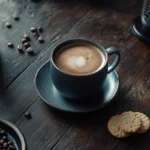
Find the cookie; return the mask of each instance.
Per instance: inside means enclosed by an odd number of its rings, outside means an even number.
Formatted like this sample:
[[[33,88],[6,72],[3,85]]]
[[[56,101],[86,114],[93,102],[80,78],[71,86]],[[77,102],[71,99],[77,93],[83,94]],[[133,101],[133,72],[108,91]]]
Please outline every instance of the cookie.
[[[127,133],[120,128],[117,123],[119,118],[119,115],[115,115],[117,116],[113,116],[109,119],[108,124],[108,129],[112,135],[118,138],[124,138],[129,136],[131,134]]]
[[[120,115],[118,121],[118,126],[123,130],[126,132],[131,133],[135,133],[141,126],[141,121],[140,117],[135,114],[134,112],[130,111],[129,112],[125,112]]]
[[[135,112],[136,116],[138,116],[141,120],[141,124],[142,122],[141,126],[137,132],[138,133],[144,133],[148,131],[150,127],[150,122],[148,117],[144,114],[139,112]]]

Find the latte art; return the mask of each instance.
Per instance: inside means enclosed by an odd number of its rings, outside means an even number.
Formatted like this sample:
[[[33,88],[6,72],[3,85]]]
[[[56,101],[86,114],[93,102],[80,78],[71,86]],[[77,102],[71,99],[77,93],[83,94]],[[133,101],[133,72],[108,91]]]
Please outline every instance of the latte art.
[[[55,58],[55,62],[58,68],[67,73],[76,75],[89,74],[94,72],[101,67],[102,67],[105,62],[105,58],[103,53],[97,48],[89,44],[81,44],[83,45],[75,44],[77,45],[72,45],[68,47],[61,50],[56,54]]]
[[[68,65],[73,68],[78,67],[84,67],[86,65],[86,61],[84,57],[80,56],[73,56],[69,58],[68,61]]]

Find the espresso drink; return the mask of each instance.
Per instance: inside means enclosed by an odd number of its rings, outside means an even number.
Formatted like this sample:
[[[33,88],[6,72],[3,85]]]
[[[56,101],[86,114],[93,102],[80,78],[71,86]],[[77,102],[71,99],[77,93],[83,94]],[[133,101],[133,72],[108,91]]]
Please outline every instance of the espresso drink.
[[[89,74],[94,72],[100,68],[104,66],[105,62],[105,57],[103,53],[97,48],[89,44],[72,44],[74,45],[70,45],[66,47],[65,47],[58,52],[55,57],[55,63],[58,68],[63,71],[69,74],[78,75],[82,75]]]

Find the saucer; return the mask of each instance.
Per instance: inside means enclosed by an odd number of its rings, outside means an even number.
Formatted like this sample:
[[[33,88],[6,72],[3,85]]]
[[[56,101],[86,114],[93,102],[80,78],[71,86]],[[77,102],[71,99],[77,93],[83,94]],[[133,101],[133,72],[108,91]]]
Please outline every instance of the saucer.
[[[107,75],[106,79],[102,88],[99,93],[101,93],[95,97],[94,98],[93,96],[91,101],[84,102],[86,101],[82,102],[77,101],[69,100],[61,96],[53,84],[52,81],[50,74],[50,61],[47,62],[41,66],[37,72],[35,78],[35,83],[38,94],[39,94],[43,101],[52,107],[63,111],[78,113],[82,113],[94,111],[99,109],[105,106],[112,101],[116,94],[118,90],[119,86],[119,80],[118,75],[116,71],[113,71]]]

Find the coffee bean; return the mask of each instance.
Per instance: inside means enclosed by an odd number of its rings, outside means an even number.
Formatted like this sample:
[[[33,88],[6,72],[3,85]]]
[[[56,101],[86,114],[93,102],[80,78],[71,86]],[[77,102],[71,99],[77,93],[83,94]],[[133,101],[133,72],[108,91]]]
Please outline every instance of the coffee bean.
[[[38,32],[42,33],[43,32],[43,28],[41,27],[36,28],[38,29]]]
[[[32,33],[35,32],[37,32],[37,28],[33,27],[31,27],[30,30]]]
[[[30,39],[29,35],[26,33],[24,33],[24,39],[27,41],[31,40]]]
[[[22,39],[22,42],[23,44],[27,42],[27,40],[26,39]]]
[[[19,19],[20,18],[16,15],[13,15],[14,20],[18,21]]]
[[[6,144],[5,142],[3,145],[3,148],[7,148],[8,146],[7,142]]]
[[[24,42],[24,45],[26,49],[30,47],[30,43],[26,42],[25,44]]]
[[[7,136],[3,136],[2,139],[2,140],[7,141],[7,139],[8,141]]]
[[[6,135],[6,131],[2,130],[0,131],[0,135]]]
[[[13,147],[14,143],[10,141],[6,144],[11,145],[12,145]]]
[[[27,50],[28,53],[33,53],[33,48],[29,47]]]
[[[6,25],[7,28],[11,28],[12,26],[10,22],[7,22]]]
[[[38,40],[41,44],[42,43],[44,42],[44,38],[41,36],[39,36]]]
[[[26,111],[25,116],[27,119],[31,119],[32,116],[31,115],[28,111],[27,113]]]
[[[9,48],[13,48],[14,46],[14,44],[10,42],[7,44]]]
[[[39,36],[38,32],[32,32],[33,36],[38,37],[39,37]]]
[[[18,51],[23,52],[23,45],[21,44],[17,46]]]
[[[11,145],[9,146],[10,150],[16,150],[16,147]]]
[[[1,146],[2,145],[4,144],[4,140],[1,139],[0,142]]]

